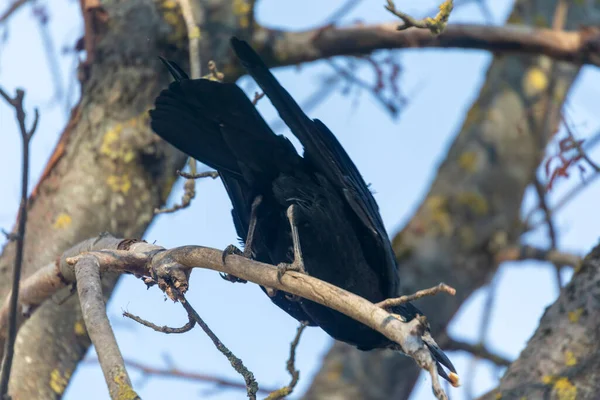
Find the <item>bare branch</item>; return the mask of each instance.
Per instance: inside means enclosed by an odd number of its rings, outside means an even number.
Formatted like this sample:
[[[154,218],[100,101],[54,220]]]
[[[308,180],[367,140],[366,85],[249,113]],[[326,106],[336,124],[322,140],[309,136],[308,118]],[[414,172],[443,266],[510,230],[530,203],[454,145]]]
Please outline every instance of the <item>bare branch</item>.
[[[534,185],[539,201],[539,208],[543,211],[546,218],[548,233],[550,240],[550,251],[556,250],[558,246],[557,236],[554,221],[546,200],[546,192],[543,186],[537,177],[534,180]],[[562,289],[563,285],[561,271],[563,266],[561,263],[553,262],[557,286],[559,291]]]
[[[196,194],[195,187],[195,181],[196,179],[209,177],[215,179],[220,175],[215,171],[207,171],[199,173],[196,172],[196,160],[190,157],[188,159],[188,163],[191,173],[186,173],[181,171],[177,171],[177,174],[187,179],[184,185],[184,193],[180,203],[173,205],[172,207],[160,209],[155,209],[155,214],[172,213],[184,208],[187,208],[191,203]]]
[[[195,320],[190,318],[188,322],[183,326],[178,328],[174,328],[166,326],[159,326],[140,317],[132,314],[128,312],[123,312],[123,316],[131,319],[137,322],[158,332],[161,332],[166,334],[181,333],[189,332],[196,324]]]
[[[13,236],[16,241],[16,252],[14,262],[12,281],[12,294],[9,300],[8,323],[6,335],[6,347],[4,353],[2,363],[2,369],[0,377],[0,398],[6,398],[8,394],[8,388],[14,353],[14,346],[18,328],[17,315],[19,291],[24,251],[25,238],[28,207],[29,159],[30,142],[36,130],[39,119],[39,112],[35,108],[35,115],[32,127],[28,130],[26,127],[26,115],[23,104],[25,93],[23,90],[17,88],[15,97],[13,99],[0,87],[0,95],[14,108],[21,135],[22,149],[21,184],[21,195],[18,219],[17,233]]]
[[[264,92],[258,93],[260,92],[255,92],[255,95],[252,101],[252,104],[256,106],[260,99],[262,99],[265,95],[265,93]]]
[[[216,171],[207,171],[193,174],[184,172],[182,171],[177,171],[177,174],[187,179],[197,179],[209,177],[215,180],[218,176],[219,178],[219,173]]]
[[[25,280],[19,299],[20,304],[39,305],[44,296],[48,297],[61,288],[76,281],[74,267],[81,259],[91,257],[97,258],[100,271],[129,272],[141,278],[151,277],[172,300],[181,300],[186,310],[201,326],[205,325],[201,319],[183,298],[189,286],[188,281],[192,269],[198,267],[210,269],[239,277],[245,280],[254,282],[262,286],[276,289],[311,300],[343,313],[379,332],[400,345],[404,352],[415,360],[420,367],[429,371],[432,377],[432,384],[440,399],[447,399],[444,393],[438,391],[439,385],[435,362],[419,333],[423,328],[421,318],[416,318],[408,322],[401,321],[381,308],[358,296],[328,283],[304,274],[290,271],[285,274],[279,280],[277,267],[251,260],[233,254],[227,257],[227,264],[222,263],[222,251],[199,246],[185,246],[167,250],[161,247],[142,242],[105,237],[87,240],[64,253],[58,266],[52,264],[41,269],[32,276]],[[6,325],[7,306],[0,309],[0,334]],[[91,248],[126,249],[128,250],[115,250],[93,251],[79,255],[76,254]],[[214,339],[219,348],[227,354],[227,349]],[[231,361],[236,367],[241,368],[241,364]]]
[[[198,79],[202,76],[201,71],[200,41],[201,37],[200,26],[202,25],[204,18],[202,7],[197,7],[195,2],[188,0],[179,0],[179,3],[186,26],[188,35],[190,62],[190,71],[192,79]]]
[[[411,295],[407,295],[396,298],[390,299],[385,300],[376,304],[379,307],[386,309],[416,300],[423,297],[435,295],[442,292],[453,296],[457,293],[455,289],[443,283],[441,283],[434,287],[428,289],[424,289],[417,292]]]
[[[282,388],[272,392],[265,400],[277,400],[282,399],[290,395],[297,384],[300,376],[300,372],[295,369],[295,358],[296,350],[300,340],[302,334],[307,325],[305,323],[301,323],[297,330],[296,334],[290,346],[290,353],[289,358],[286,365],[291,377],[290,383]]]
[[[545,55],[556,60],[600,66],[600,27],[583,27],[579,30],[559,31],[543,28],[534,28],[522,25],[512,25],[496,26],[472,24],[449,24],[441,34],[434,36],[424,29],[411,29],[398,32],[396,23],[379,24],[321,28],[299,32],[271,30],[256,34],[253,40],[258,49],[267,48],[276,50],[268,56],[272,61],[269,65],[273,67],[303,63],[338,56],[368,54],[381,49],[428,48],[452,48],[485,50],[497,54],[518,54]]]
[[[6,11],[3,12],[0,16],[0,23],[1,23],[5,22],[8,18],[22,6],[28,2],[28,0],[14,0],[9,6]]]
[[[127,398],[139,399],[138,395],[133,390],[130,379],[127,373],[124,362],[106,312],[106,305],[104,301],[100,276],[100,260],[92,255],[80,257],[75,267],[75,273],[77,281],[77,288],[84,320],[89,336],[95,346],[103,373],[112,399],[124,398],[124,393],[128,394]]]
[[[503,248],[496,253],[495,259],[497,263],[508,261],[533,260],[547,261],[576,268],[582,263],[582,258],[574,254],[567,253],[552,249],[542,249],[527,245],[522,246],[514,246]]]
[[[253,373],[246,368],[242,360],[235,356],[221,341],[208,326],[196,311],[182,294],[180,300],[181,303],[191,319],[193,319],[203,330],[210,338],[217,349],[228,359],[235,371],[239,373],[245,380],[248,397],[252,400],[256,400],[256,394],[258,390],[258,385],[254,377]]]
[[[246,390],[246,385],[228,379],[206,374],[188,371],[175,367],[168,367],[162,368],[150,366],[130,359],[125,359],[125,365],[129,368],[136,369],[144,375],[151,376],[173,377],[190,381],[214,383],[217,387]],[[257,393],[268,394],[272,390],[261,388],[259,388]],[[86,360],[86,362],[97,362],[97,360]]]
[[[427,29],[434,35],[439,35],[445,29],[451,12],[453,8],[453,0],[445,0],[439,7],[439,11],[435,17],[433,18],[428,17],[423,19],[418,20],[405,13],[402,12],[396,9],[394,2],[391,0],[387,0],[386,10],[398,17],[405,23],[397,27],[397,30],[401,31],[413,27],[423,29]]]
[[[486,360],[503,367],[509,366],[512,362],[511,360],[503,356],[494,353],[481,344],[472,344],[459,340],[450,338],[447,342],[444,342],[444,348],[447,350],[464,351],[472,355],[477,358]]]

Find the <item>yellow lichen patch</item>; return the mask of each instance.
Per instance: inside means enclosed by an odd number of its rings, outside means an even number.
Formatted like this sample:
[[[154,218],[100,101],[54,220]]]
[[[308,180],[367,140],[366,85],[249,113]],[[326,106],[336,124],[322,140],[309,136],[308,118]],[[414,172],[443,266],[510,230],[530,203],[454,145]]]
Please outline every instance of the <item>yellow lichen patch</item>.
[[[162,2],[161,6],[166,9],[173,9],[177,8],[179,4],[177,1],[171,0],[166,0]]]
[[[70,371],[66,370],[63,376],[59,370],[60,369],[56,368],[51,371],[49,384],[51,389],[58,395],[62,395],[68,383],[69,379],[71,375]]]
[[[194,26],[188,33],[188,39],[192,40],[193,39],[201,39],[201,32],[199,28],[200,27]]]
[[[481,194],[474,192],[462,192],[457,197],[459,204],[468,206],[472,212],[476,215],[481,216],[486,215],[489,211],[489,206],[487,201]]]
[[[114,149],[118,144],[121,133],[123,129],[123,124],[119,123],[114,126],[114,127],[110,129],[104,134],[102,142],[100,149],[100,153],[109,157],[114,158]]]
[[[104,134],[100,148],[100,154],[116,161],[118,160],[124,163],[129,163],[133,161],[135,157],[135,154],[124,138],[127,134],[131,135],[133,131],[144,129],[147,121],[147,112],[143,112],[143,113],[124,122],[116,124]]]
[[[568,317],[570,322],[573,323],[577,323],[582,315],[584,310],[583,308],[578,308],[578,309],[568,312]]]
[[[500,393],[496,393],[495,398],[495,400],[501,400],[502,398],[502,394]]]
[[[546,72],[537,66],[532,66],[526,73],[523,78],[523,88],[526,95],[531,97],[539,94],[548,87],[548,77]]]
[[[74,326],[74,331],[77,336],[83,336],[87,335],[87,331],[84,323],[80,321],[77,321]]]
[[[451,219],[447,207],[447,199],[442,196],[435,195],[429,197],[425,202],[425,207],[427,211],[427,215],[426,219],[431,228],[440,233],[446,235],[450,235],[453,229]]]
[[[120,400],[134,400],[140,398],[136,392],[133,389],[130,384],[126,380],[124,371],[119,371],[115,373],[113,380],[118,386],[118,391],[116,399]]]
[[[53,228],[56,229],[64,229],[68,227],[72,222],[72,218],[67,214],[62,212],[57,215],[57,216],[53,224]]]
[[[160,11],[162,11],[162,16],[165,22],[170,26],[172,30],[169,36],[168,35],[168,40],[172,42],[178,42],[184,39],[188,35],[186,25],[183,19],[179,5],[179,1],[169,0],[164,0],[160,5]]]
[[[573,352],[568,350],[564,352],[565,358],[565,365],[568,366],[573,366],[577,364],[577,359]]]
[[[542,377],[542,382],[547,385],[552,385],[553,392],[555,393],[558,400],[577,400],[577,389],[569,379],[565,377],[557,376],[546,375]]]
[[[557,400],[576,400],[577,396],[577,389],[568,379],[564,377],[559,377],[555,382],[553,388],[557,396]]]
[[[232,6],[233,14],[239,17],[239,24],[240,28],[244,29],[249,27],[249,17],[251,9],[250,3],[246,0],[234,0]]]
[[[124,194],[127,194],[131,187],[131,182],[128,175],[127,174],[120,176],[114,175],[110,175],[107,179],[107,183],[113,192],[120,192]]]
[[[475,172],[477,168],[477,153],[473,151],[464,151],[460,156],[458,162],[459,166],[464,170],[471,173]]]

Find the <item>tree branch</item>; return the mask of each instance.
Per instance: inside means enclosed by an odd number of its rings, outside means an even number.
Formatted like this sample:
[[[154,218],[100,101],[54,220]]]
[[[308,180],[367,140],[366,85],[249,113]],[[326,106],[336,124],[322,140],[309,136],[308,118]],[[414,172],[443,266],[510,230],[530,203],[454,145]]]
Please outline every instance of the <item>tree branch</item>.
[[[104,301],[100,273],[100,263],[97,258],[88,256],[80,258],[74,269],[77,285],[77,289],[87,331],[96,348],[100,364],[112,399],[137,399],[141,398],[133,391],[130,379],[125,367],[124,361],[106,313],[106,305]]]
[[[455,339],[450,339],[444,342],[445,350],[464,351],[472,355],[477,358],[483,359],[491,362],[499,366],[506,367],[511,364],[511,360],[503,356],[496,354],[491,351],[484,345],[471,344],[467,342]]]
[[[572,280],[562,291],[555,303],[546,310],[538,328],[517,360],[512,363],[502,379],[498,388],[483,396],[481,400],[524,398],[589,399],[596,398],[600,389],[600,320],[597,316],[600,312],[600,246],[597,246],[586,256],[582,266],[574,275]]]
[[[85,271],[96,265],[98,272],[131,273],[147,281],[150,277],[173,301],[182,300],[189,287],[188,279],[193,267],[207,268],[234,276],[311,300],[343,313],[381,333],[402,347],[404,352],[415,360],[417,364],[431,374],[433,388],[439,400],[447,398],[439,383],[436,364],[427,347],[421,340],[421,334],[424,327],[420,319],[416,318],[409,322],[402,322],[383,309],[358,296],[330,284],[307,275],[289,271],[280,278],[277,267],[233,255],[227,257],[227,264],[222,264],[222,251],[199,246],[184,246],[169,250],[143,242],[106,237],[87,240],[63,254],[58,265],[47,265],[25,281],[19,299],[20,304],[32,309],[39,305],[43,299],[40,294],[48,296],[82,276],[80,262],[85,261]],[[115,354],[114,346],[104,344],[114,351],[107,369],[121,371],[115,364],[125,365]],[[6,304],[0,311],[0,333],[5,326],[7,310]],[[100,337],[106,342],[107,333],[100,336],[90,333],[93,343]],[[200,324],[199,315],[191,311],[189,305],[185,309]],[[106,357],[99,354],[104,350],[97,345],[101,364]],[[85,320],[89,331],[92,321],[88,315]],[[85,249],[96,250],[76,255]],[[242,362],[231,362],[240,367]],[[82,284],[78,281],[77,285],[80,289]],[[100,247],[108,250],[98,251]]]
[[[399,31],[402,31],[412,27],[429,30],[434,35],[440,34],[445,28],[454,5],[452,0],[446,0],[440,5],[438,14],[433,18],[428,17],[423,19],[416,19],[407,14],[397,10],[392,0],[387,0],[387,4],[384,8],[401,19],[405,23],[395,28]]]
[[[2,362],[2,369],[0,377],[0,398],[6,398],[8,392],[8,388],[14,353],[14,349],[17,332],[17,308],[19,287],[21,278],[25,241],[25,237],[28,209],[29,162],[30,154],[30,142],[36,130],[39,119],[39,111],[35,108],[35,114],[33,123],[30,129],[26,129],[26,114],[23,104],[25,93],[22,89],[17,89],[15,97],[13,99],[0,87],[0,95],[14,108],[21,135],[22,149],[21,184],[21,196],[18,217],[17,232],[14,237],[16,242],[16,252],[14,262],[12,281],[12,294],[8,302],[9,306],[9,325],[4,329],[8,329],[6,336],[6,347],[4,350]]]
[[[518,25],[494,26],[470,24],[449,24],[441,34],[433,37],[427,30],[415,29],[397,32],[397,24],[391,23],[337,28],[333,26],[300,32],[279,31],[263,28],[255,36],[253,41],[258,49],[263,49],[261,56],[266,58],[271,66],[292,65],[342,55],[368,54],[374,51],[384,49],[427,48],[457,48],[489,51],[498,54],[515,54],[546,55],[556,60],[600,66],[600,27],[585,27],[578,30],[562,31]]]

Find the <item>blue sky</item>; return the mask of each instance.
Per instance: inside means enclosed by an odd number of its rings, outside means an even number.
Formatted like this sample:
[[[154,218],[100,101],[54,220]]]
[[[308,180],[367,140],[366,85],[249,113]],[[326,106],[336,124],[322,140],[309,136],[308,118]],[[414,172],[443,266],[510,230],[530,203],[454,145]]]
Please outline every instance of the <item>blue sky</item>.
[[[337,90],[309,114],[324,121],[337,136],[375,192],[387,230],[392,236],[403,226],[420,203],[478,91],[491,58],[485,51],[415,50],[398,52],[403,68],[400,86],[410,100],[398,119],[394,119],[366,92],[355,98]],[[285,364],[297,323],[276,307],[255,285],[233,285],[220,279],[216,273],[198,270],[193,273],[189,300],[226,345],[253,371],[260,385],[273,388],[288,382]],[[183,308],[166,300],[157,288],[147,290],[141,281],[125,276],[107,307],[125,358],[164,367],[168,358],[179,368],[239,380],[229,364],[199,329],[177,336],[159,334],[125,320],[120,315],[123,309],[163,325],[180,326],[187,321]],[[37,26],[31,18],[31,7],[25,6],[8,24],[9,41],[0,45],[0,85],[12,92],[17,86],[27,89],[27,107],[40,106],[41,123],[32,145],[31,186],[35,184],[66,121],[65,105],[51,101],[54,89]],[[557,297],[552,268],[545,262],[505,263],[496,277],[499,285],[487,342],[492,349],[516,358],[535,329],[543,310]],[[158,216],[144,239],[169,247],[196,243],[221,249],[237,241],[230,215],[230,202],[219,180],[198,181],[196,198],[192,206],[175,214]],[[19,192],[20,139],[11,108],[0,102],[0,172],[0,227],[12,228],[18,206]],[[600,185],[595,185],[562,210],[556,219],[561,247],[583,255],[598,241],[600,218],[594,207],[600,197]],[[260,23],[294,30],[315,27],[343,2],[339,1],[324,6],[319,0],[288,1],[260,0],[257,15]],[[581,139],[599,131],[600,124],[595,107],[600,86],[600,71],[586,67],[570,96],[567,109]],[[136,372],[130,371],[134,384],[144,399],[165,399],[174,387],[187,398],[236,399],[245,397],[242,391],[216,389],[213,385],[155,378],[144,379]],[[318,89],[324,76],[333,73],[326,63],[318,62],[301,66],[278,69],[275,74],[300,103]],[[58,49],[72,45],[82,32],[78,1],[59,0],[52,3],[49,29]],[[296,357],[301,376],[297,394],[306,388],[333,340],[316,328],[306,330]],[[108,395],[100,368],[91,363],[79,368],[67,392],[66,399],[106,399]],[[458,338],[476,340],[479,320],[485,314],[483,289],[467,301],[451,325],[450,332]],[[346,23],[359,19],[368,24],[391,20],[380,2],[366,1],[345,18]],[[493,388],[499,371],[482,361],[476,372],[475,395]],[[455,9],[450,22],[485,22],[482,14],[474,4]],[[439,0],[397,1],[396,6],[415,15],[434,8]],[[64,86],[74,82],[74,63],[72,54],[58,54]],[[494,24],[502,24],[511,6],[511,1],[489,1]],[[432,399],[428,377],[422,375],[412,399]],[[551,204],[579,180],[576,173],[571,180],[561,182],[550,195]],[[547,246],[544,227],[526,237],[527,242]],[[461,373],[465,374],[469,357],[455,352],[450,356]],[[262,100],[258,107],[269,122],[277,118],[269,102]],[[528,191],[523,208],[527,212],[535,203],[535,196]],[[180,181],[169,201],[179,201],[183,187]],[[255,88],[246,77],[239,83],[252,94]],[[451,390],[452,399],[464,399],[464,389]],[[365,79],[371,78],[367,69],[359,71]],[[591,157],[600,161],[600,152],[596,150]]]

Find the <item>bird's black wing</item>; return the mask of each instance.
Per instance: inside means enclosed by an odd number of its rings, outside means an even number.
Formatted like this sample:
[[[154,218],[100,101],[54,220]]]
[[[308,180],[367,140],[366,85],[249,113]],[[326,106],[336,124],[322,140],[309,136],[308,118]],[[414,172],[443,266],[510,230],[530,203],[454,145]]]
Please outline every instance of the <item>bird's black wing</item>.
[[[365,254],[369,259],[371,266],[377,269],[388,286],[387,295],[395,297],[397,289],[397,275],[395,259],[376,201],[358,170],[335,136],[321,121],[309,119],[291,96],[279,83],[253,49],[245,42],[233,37],[231,41],[233,49],[247,71],[255,80],[275,107],[282,119],[305,148],[304,156],[318,171],[329,179],[340,191],[368,234],[369,240],[364,240]]]

